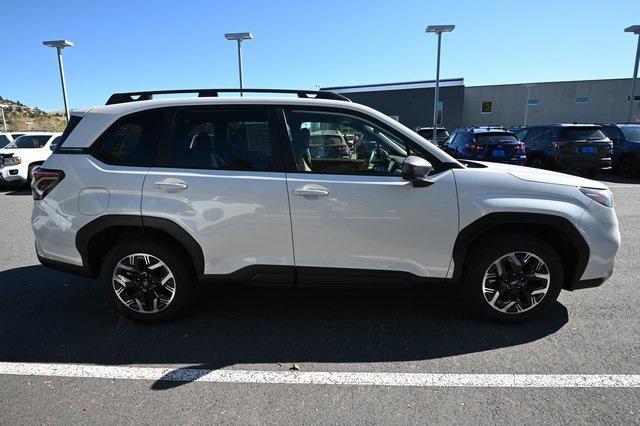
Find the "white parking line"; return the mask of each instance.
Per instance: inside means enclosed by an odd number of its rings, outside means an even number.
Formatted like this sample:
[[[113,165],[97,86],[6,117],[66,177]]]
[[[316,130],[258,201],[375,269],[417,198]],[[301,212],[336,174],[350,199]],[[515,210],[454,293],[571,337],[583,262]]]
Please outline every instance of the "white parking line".
[[[178,369],[147,367],[129,367],[61,364],[0,362],[0,375],[17,375],[59,377],[143,380],[188,382],[192,381],[226,383],[344,385],[377,386],[448,387],[551,388],[633,388],[640,387],[640,375],[604,374],[555,375],[505,374],[454,374],[331,372],[267,371],[190,369]]]

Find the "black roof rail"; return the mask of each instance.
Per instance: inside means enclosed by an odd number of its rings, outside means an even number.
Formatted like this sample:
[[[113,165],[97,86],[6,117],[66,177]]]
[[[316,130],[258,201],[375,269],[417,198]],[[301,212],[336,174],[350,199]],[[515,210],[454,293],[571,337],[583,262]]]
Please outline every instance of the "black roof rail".
[[[110,96],[105,105],[133,102],[153,99],[155,95],[180,94],[197,94],[198,97],[217,97],[219,93],[264,93],[295,94],[299,98],[309,98],[320,99],[337,100],[350,102],[350,99],[340,94],[328,91],[297,90],[293,89],[225,89],[187,89],[169,90],[147,91],[129,92],[115,93]]]

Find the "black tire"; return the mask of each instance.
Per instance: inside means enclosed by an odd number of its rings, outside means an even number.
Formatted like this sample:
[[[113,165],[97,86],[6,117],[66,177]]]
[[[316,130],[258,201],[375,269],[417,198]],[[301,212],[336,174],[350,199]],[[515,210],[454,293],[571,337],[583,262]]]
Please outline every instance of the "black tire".
[[[529,320],[543,312],[556,301],[561,290],[564,277],[563,265],[557,252],[548,244],[544,241],[526,233],[519,233],[505,236],[498,236],[484,240],[474,245],[467,256],[466,265],[461,285],[461,289],[465,300],[477,313],[486,318],[507,323],[523,322]],[[485,275],[490,269],[495,261],[512,252],[526,252],[531,253],[540,258],[546,265],[549,275],[548,287],[546,292],[535,305],[521,312],[503,312],[491,306],[483,290],[483,282]],[[507,296],[510,294],[502,292]]]
[[[618,171],[620,175],[626,178],[635,178],[640,177],[640,159],[634,157],[629,154],[621,159],[618,165]]]
[[[591,179],[595,178],[600,171],[595,169],[589,169],[583,171],[584,176]]]
[[[188,259],[183,253],[174,251],[169,243],[162,241],[150,241],[138,239],[134,239],[121,242],[112,248],[105,257],[100,270],[99,281],[111,306],[124,316],[138,322],[152,323],[165,321],[174,318],[185,310],[195,298],[197,291],[197,278]],[[126,257],[137,253],[142,253],[150,255],[163,262],[166,266],[168,271],[173,274],[173,283],[174,293],[170,303],[157,312],[139,312],[127,306],[116,293],[113,280],[114,271],[119,262]],[[138,294],[138,289],[130,291]]]

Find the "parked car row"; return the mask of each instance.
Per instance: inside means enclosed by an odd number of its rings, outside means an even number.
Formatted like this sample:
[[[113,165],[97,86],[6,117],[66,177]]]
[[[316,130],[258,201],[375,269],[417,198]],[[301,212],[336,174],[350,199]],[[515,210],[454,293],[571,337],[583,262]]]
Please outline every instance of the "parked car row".
[[[588,175],[594,175],[599,171],[612,168],[624,177],[631,178],[640,178],[640,124],[617,124],[613,123],[591,124],[548,124],[512,127],[508,129],[498,126],[457,128],[446,140],[437,139],[437,145],[453,157],[460,159],[487,161],[524,165],[540,168],[568,170],[579,170]],[[415,130],[427,139],[432,140],[432,128],[427,132],[420,132],[423,128]]]
[[[0,150],[0,184],[22,184],[31,182],[33,169],[38,166],[43,164],[51,154],[60,139],[61,133],[51,132],[23,132],[19,133],[6,133],[0,134],[0,140],[9,140]]]

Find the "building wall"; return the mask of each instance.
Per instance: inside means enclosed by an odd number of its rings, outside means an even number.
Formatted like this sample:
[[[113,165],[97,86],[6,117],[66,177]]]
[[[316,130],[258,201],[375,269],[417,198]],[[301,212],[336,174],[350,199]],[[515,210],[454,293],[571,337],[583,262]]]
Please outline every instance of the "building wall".
[[[627,122],[631,79],[600,80],[542,83],[533,84],[529,88],[529,99],[539,99],[539,105],[529,105],[527,115],[528,124],[556,122]],[[510,126],[524,124],[525,114],[525,105],[527,101],[527,87],[523,84],[465,87],[463,120],[464,126],[477,125],[499,125]],[[492,113],[482,113],[482,101],[492,101]],[[636,102],[634,109],[634,120],[640,122],[640,102]],[[587,103],[576,103],[576,97],[587,97]]]
[[[412,129],[418,126],[431,126],[433,122],[433,116],[434,88],[429,88],[414,89],[345,93],[352,101],[366,105],[390,116],[398,116],[401,123]],[[440,87],[439,97],[443,104],[443,122],[445,127],[450,128],[461,126],[462,116],[464,94],[464,86]]]

